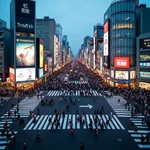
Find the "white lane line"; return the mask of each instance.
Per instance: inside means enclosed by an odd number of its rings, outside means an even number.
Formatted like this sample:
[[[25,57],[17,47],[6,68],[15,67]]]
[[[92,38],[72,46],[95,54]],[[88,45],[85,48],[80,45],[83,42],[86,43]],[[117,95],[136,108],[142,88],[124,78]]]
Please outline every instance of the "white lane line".
[[[104,127],[105,125],[107,129],[111,129],[109,128],[111,127],[106,125],[106,120],[103,114],[102,117],[103,121],[104,119]]]
[[[34,118],[31,118],[31,119],[27,124],[23,130],[26,130],[30,125],[33,121]]]
[[[137,145],[141,148],[150,148],[150,145],[144,145],[146,144],[142,145],[144,144],[139,144]]]
[[[115,128],[111,121],[109,121],[109,124],[112,129],[116,129]],[[107,119],[109,118],[108,115],[105,115]]]
[[[90,120],[88,115],[86,114],[87,125],[89,129]]]
[[[97,128],[95,126],[94,118],[93,115],[90,115],[90,117],[93,123],[93,129]]]
[[[74,113],[72,119],[73,127],[75,130],[75,117]]]
[[[71,121],[71,114],[69,114],[68,120],[68,124],[67,129],[70,129],[70,125],[69,121]]]

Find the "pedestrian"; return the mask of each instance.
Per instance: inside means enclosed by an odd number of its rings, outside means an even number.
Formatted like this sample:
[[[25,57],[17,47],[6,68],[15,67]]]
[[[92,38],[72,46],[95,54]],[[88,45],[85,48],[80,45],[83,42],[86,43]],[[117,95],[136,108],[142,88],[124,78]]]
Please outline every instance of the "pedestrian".
[[[37,132],[36,141],[41,140],[40,133],[37,129]]]
[[[80,145],[80,150],[84,150],[85,148],[84,144],[82,142]]]
[[[72,127],[70,130],[70,137],[71,139],[74,135],[74,129]]]
[[[23,150],[27,150],[27,146],[25,142],[23,145]]]
[[[142,134],[141,136],[141,143],[144,144],[145,140],[145,138]]]
[[[94,137],[97,137],[98,139],[98,129],[96,127],[94,134],[93,138]]]

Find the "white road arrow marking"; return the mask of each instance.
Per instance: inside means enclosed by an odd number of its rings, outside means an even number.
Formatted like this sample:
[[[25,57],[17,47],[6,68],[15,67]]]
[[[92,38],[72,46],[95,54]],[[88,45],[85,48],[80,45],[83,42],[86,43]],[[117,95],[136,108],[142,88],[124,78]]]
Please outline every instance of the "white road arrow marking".
[[[89,107],[90,110],[93,106],[89,104],[87,105],[81,105],[78,107]]]

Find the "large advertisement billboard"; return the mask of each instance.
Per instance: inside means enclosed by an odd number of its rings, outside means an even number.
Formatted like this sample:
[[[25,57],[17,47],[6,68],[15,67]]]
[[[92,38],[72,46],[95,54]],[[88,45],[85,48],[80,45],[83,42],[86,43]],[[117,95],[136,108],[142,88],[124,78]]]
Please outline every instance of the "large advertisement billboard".
[[[48,72],[51,72],[52,70],[52,57],[48,57]]]
[[[40,48],[39,57],[40,60],[39,61],[40,64],[39,65],[41,69],[43,67],[43,63],[44,59],[43,61],[44,55],[43,57],[44,53],[43,50],[43,46],[44,45],[40,44]]]
[[[123,68],[121,69],[126,68],[130,68],[130,57],[114,57],[114,68]]]
[[[146,78],[150,78],[150,72],[142,72],[141,70],[140,75],[140,77]]]
[[[128,71],[115,71],[115,79],[126,80],[128,80]]]
[[[140,55],[140,61],[150,61],[150,55]]]
[[[107,21],[104,25],[104,56],[108,56],[109,50],[109,36],[108,32],[109,28],[109,22]]]
[[[15,75],[14,68],[11,68],[10,66],[9,71],[9,75],[10,81],[15,82],[15,78],[14,73]]]
[[[45,75],[48,71],[48,62],[44,62],[44,73]]]
[[[16,7],[16,16],[26,17],[31,18],[35,18],[35,1],[31,1],[19,0],[15,0],[16,2],[15,6],[16,5],[15,9]]]
[[[34,41],[32,40],[27,40],[17,39],[16,46],[16,66],[19,67],[33,67],[35,64],[35,52]]]
[[[43,68],[40,68],[39,71],[39,78],[43,77]]]
[[[35,68],[17,68],[16,71],[16,82],[27,81],[32,81],[36,79],[35,74]]]
[[[140,39],[140,49],[150,49],[150,38],[145,38],[147,39]]]

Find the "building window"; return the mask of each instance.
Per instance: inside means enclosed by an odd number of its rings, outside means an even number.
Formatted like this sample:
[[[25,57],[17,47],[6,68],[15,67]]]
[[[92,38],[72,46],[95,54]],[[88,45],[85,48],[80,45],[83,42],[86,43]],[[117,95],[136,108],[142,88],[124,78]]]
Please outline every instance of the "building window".
[[[3,68],[0,68],[0,71],[3,71]]]
[[[0,32],[0,36],[4,36],[4,32]]]
[[[133,28],[133,24],[118,24],[113,26],[113,30],[116,29],[131,28]]]
[[[4,40],[4,38],[0,38],[0,42],[3,42]]]
[[[0,50],[0,54],[4,53],[3,52],[3,50]]]
[[[0,55],[0,59],[3,59],[2,55],[1,57]]]
[[[0,65],[3,65],[2,61],[1,63],[0,61]]]

